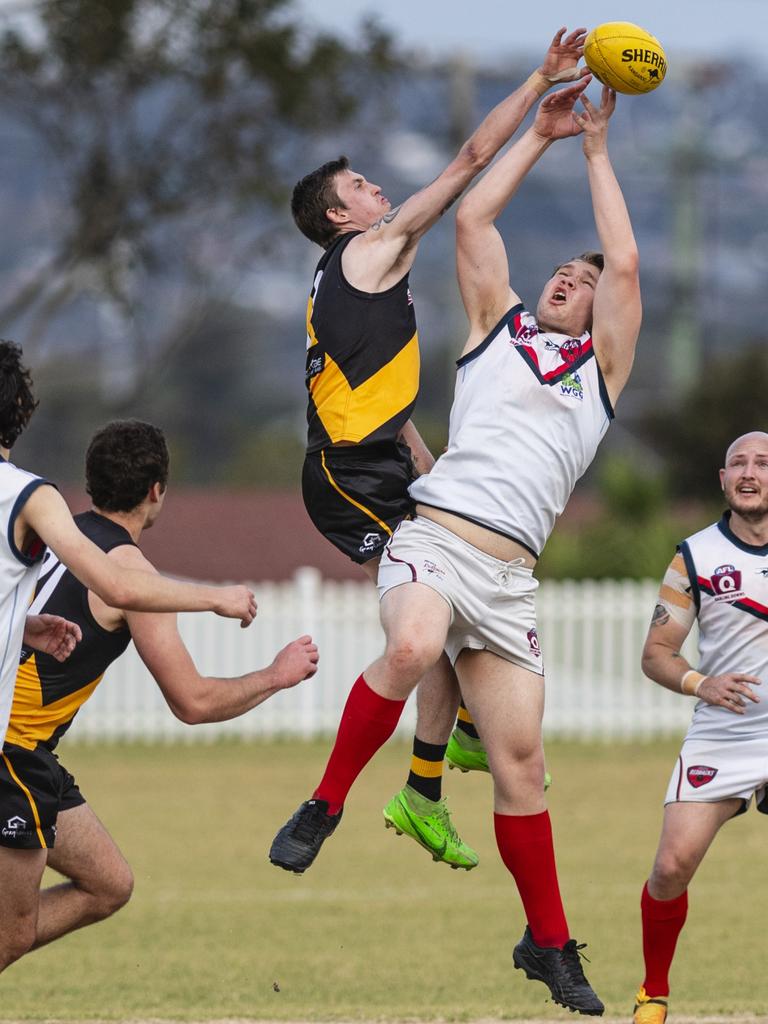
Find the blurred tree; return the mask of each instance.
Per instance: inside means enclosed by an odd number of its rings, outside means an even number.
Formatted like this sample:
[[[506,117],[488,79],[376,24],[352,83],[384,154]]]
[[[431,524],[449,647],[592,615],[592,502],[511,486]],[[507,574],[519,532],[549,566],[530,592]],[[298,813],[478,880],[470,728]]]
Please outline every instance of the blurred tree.
[[[760,341],[730,353],[712,356],[704,362],[697,380],[676,406],[652,412],[645,418],[644,431],[666,461],[669,486],[673,496],[713,502],[719,493],[717,473],[722,464],[727,446],[738,436],[750,430],[768,430],[768,409],[765,402],[768,391],[768,345]]]
[[[0,32],[1,113],[14,119],[42,145],[60,193],[52,236],[41,259],[16,277],[14,291],[0,298],[0,320],[13,326],[31,361],[53,317],[88,306],[103,338],[102,386],[129,407],[154,378],[158,364],[185,344],[209,313],[209,298],[217,304],[234,284],[232,271],[265,256],[275,243],[269,210],[284,202],[312,137],[351,119],[360,106],[360,97],[374,94],[376,81],[397,67],[389,37],[368,23],[350,43],[306,31],[290,0],[42,0],[34,5],[35,25],[9,21]]]
[[[663,477],[638,465],[635,460],[623,456],[613,455],[604,459],[599,465],[597,490],[604,502],[607,514],[618,519],[628,520],[631,524],[648,523],[663,513],[666,494],[666,486]]]
[[[684,511],[669,505],[665,480],[662,475],[625,456],[613,455],[598,463],[597,482],[594,508],[587,519],[575,524],[563,523],[556,528],[544,551],[536,573],[542,578],[657,578],[671,559],[677,543],[705,521],[700,510],[688,506]]]

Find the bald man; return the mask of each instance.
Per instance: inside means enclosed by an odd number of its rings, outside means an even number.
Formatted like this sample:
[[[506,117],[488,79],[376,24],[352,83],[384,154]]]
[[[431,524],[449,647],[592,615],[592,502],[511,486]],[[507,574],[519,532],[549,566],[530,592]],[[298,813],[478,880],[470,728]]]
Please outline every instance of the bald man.
[[[636,999],[633,1024],[662,1024],[666,1020],[669,991],[668,976],[678,937],[687,917],[687,887],[722,824],[747,810],[754,795],[758,811],[768,814],[768,703],[758,696],[762,680],[768,679],[768,433],[755,431],[738,438],[729,446],[719,478],[728,509],[718,522],[684,540],[666,572],[643,651],[642,666],[646,675],[665,688],[697,699],[691,723],[666,793],[663,826],[655,861],[641,898],[645,979]],[[699,620],[698,667],[692,667],[679,652],[695,621]]]

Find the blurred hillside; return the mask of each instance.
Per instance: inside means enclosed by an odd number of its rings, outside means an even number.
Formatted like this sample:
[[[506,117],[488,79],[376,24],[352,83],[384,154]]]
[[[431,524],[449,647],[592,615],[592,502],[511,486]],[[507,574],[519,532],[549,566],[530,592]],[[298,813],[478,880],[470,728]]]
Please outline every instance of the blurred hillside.
[[[95,426],[114,416],[139,416],[161,424],[170,438],[175,486],[298,489],[304,430],[304,311],[313,269],[320,253],[294,229],[286,204],[296,178],[342,151],[396,203],[437,175],[484,113],[527,76],[543,54],[511,52],[503,68],[472,67],[463,61],[428,66],[369,25],[352,44],[306,33],[288,1],[141,0],[49,0],[29,7],[30,18],[0,24],[2,210],[6,244],[0,260],[1,333],[22,342],[42,404],[13,457],[58,481],[80,482],[83,451]],[[610,134],[611,153],[635,223],[643,266],[644,320],[635,369],[598,462],[615,457],[673,495],[712,495],[720,452],[735,433],[766,426],[763,396],[768,385],[764,292],[768,263],[768,115],[765,74],[752,67],[691,64],[670,53],[671,73],[661,89],[645,97],[620,97]],[[532,305],[555,263],[597,244],[579,142],[571,139],[547,152],[503,217],[515,289]],[[463,342],[465,325],[454,276],[453,218],[450,214],[424,239],[412,278],[423,349],[422,393],[414,418],[437,452],[444,442],[453,383],[453,361]]]

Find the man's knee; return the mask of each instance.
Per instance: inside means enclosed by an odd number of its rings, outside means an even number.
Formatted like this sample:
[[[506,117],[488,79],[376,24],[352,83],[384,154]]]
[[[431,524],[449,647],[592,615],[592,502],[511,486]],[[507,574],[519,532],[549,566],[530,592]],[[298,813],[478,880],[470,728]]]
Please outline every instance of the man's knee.
[[[498,767],[498,773],[507,773],[533,779],[540,775],[543,781],[545,766],[544,753],[539,736],[532,736],[527,739],[523,737],[512,738],[508,743],[494,743],[488,751],[489,756]]]
[[[438,660],[442,653],[442,646],[426,637],[419,637],[402,634],[388,637],[385,658],[390,673],[414,686],[425,673]]]
[[[99,920],[109,917],[124,906],[129,900],[133,891],[134,881],[132,872],[126,861],[112,869],[109,874],[102,877],[94,884],[89,887],[91,899],[91,912],[94,920]]]
[[[654,898],[667,899],[669,891],[686,888],[694,874],[698,863],[698,858],[693,851],[687,851],[682,848],[669,848],[658,852],[649,881],[649,891]]]
[[[133,892],[134,884],[134,877],[128,864],[124,863],[111,879],[109,885],[104,893],[104,903],[107,912],[104,916],[109,916],[127,904]]]
[[[523,792],[544,793],[545,759],[540,743],[536,741],[529,744],[512,744],[487,748],[489,760],[497,797],[504,801],[515,801]]]
[[[37,911],[33,914],[17,915],[12,920],[0,922],[0,971],[20,958],[32,949],[36,936],[36,929]]]

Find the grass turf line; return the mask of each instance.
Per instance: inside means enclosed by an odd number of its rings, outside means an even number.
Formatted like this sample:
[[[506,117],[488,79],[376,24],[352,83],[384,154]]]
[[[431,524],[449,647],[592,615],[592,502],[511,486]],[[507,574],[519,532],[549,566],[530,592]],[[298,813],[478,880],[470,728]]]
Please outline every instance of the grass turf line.
[[[37,951],[10,968],[3,978],[3,1019],[114,1020],[247,1018],[277,1021],[344,1020],[348,1021],[573,1019],[548,1001],[545,988],[512,969],[511,950],[525,926],[515,888],[497,856],[492,830],[490,780],[486,775],[446,773],[446,790],[459,833],[480,852],[481,866],[467,874],[433,863],[415,843],[384,829],[380,810],[408,773],[409,749],[392,743],[375,758],[353,790],[342,824],[305,877],[294,876],[269,866],[266,854],[274,832],[312,789],[330,748],[326,743],[306,744],[61,748],[61,758],[132,864],[136,877],[135,897],[117,916]],[[612,1017],[627,1019],[641,975],[639,893],[651,864],[661,819],[661,799],[678,750],[675,744],[611,746],[548,745],[547,758],[556,782],[549,794],[564,901],[574,937],[588,942],[586,972]],[[763,980],[762,926],[768,899],[761,877],[767,822],[755,811],[724,826],[692,887],[689,920],[681,938],[672,977],[674,1017],[768,1013]]]

